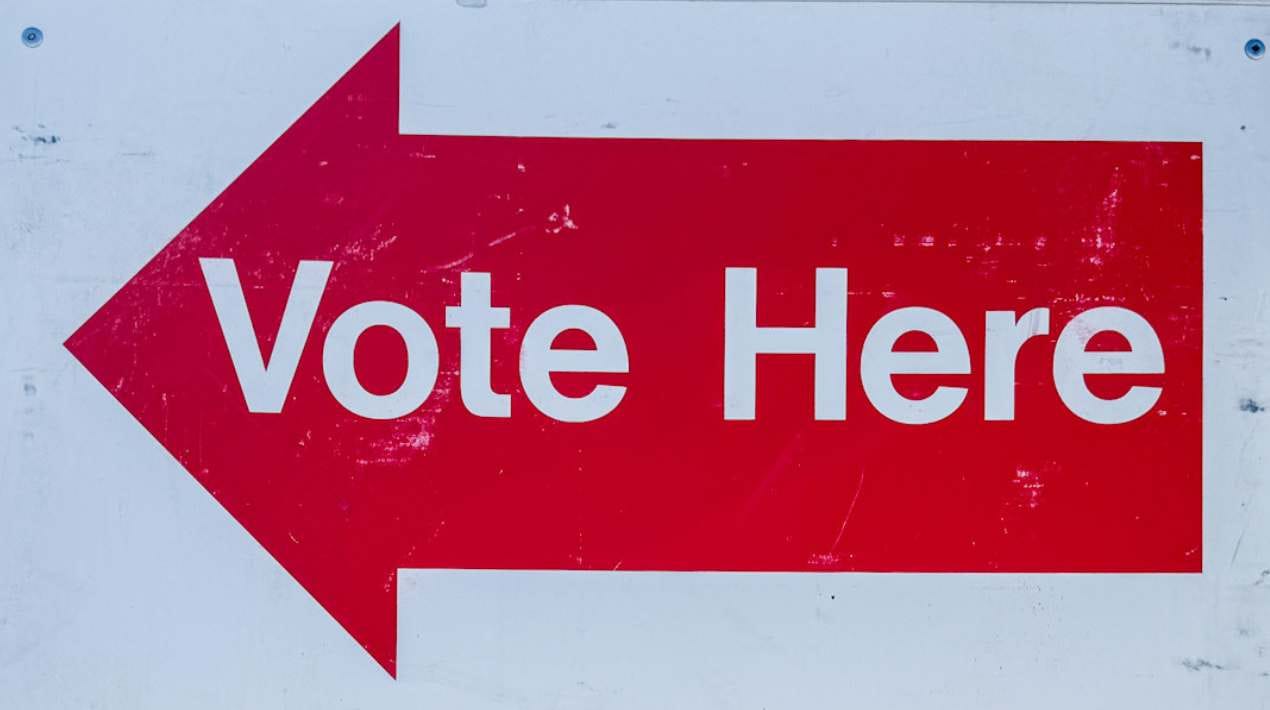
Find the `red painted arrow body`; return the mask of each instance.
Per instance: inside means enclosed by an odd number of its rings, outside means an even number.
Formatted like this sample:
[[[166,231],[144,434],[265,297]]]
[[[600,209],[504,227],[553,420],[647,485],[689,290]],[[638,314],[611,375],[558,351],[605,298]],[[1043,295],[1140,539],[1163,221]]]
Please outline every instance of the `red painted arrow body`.
[[[398,134],[398,33],[394,29],[66,342],[69,349],[170,452],[390,673],[395,670],[396,573],[401,568],[843,571],[1193,571],[1200,569],[1201,207],[1199,145],[1178,143],[643,140],[415,136]],[[722,415],[723,271],[726,266],[758,266],[760,324],[809,325],[814,315],[814,267],[850,268],[848,420],[813,421],[810,357],[765,357],[759,363],[757,420],[725,421]],[[425,406],[400,420],[363,420],[338,405],[322,380],[322,335],[346,308],[374,298],[404,303],[426,318],[440,343],[441,375]],[[1050,354],[1058,330],[1078,312],[1097,305],[1129,306],[1151,321],[1165,347],[1166,374],[1135,378],[1164,387],[1158,406],[1141,419],[1112,427],[1084,422],[1062,406],[1050,377]],[[915,304],[940,308],[966,333],[976,374],[936,378],[971,390],[962,408],[942,422],[916,427],[891,422],[870,406],[858,379],[859,348],[871,324],[891,309]],[[610,416],[585,424],[560,423],[538,412],[521,391],[516,356],[526,325],[544,309],[569,302],[599,307],[620,326],[630,353],[630,374],[557,376],[560,388],[583,392],[600,381],[626,385],[626,398]],[[259,339],[267,353],[300,259],[335,263],[282,413],[248,413],[197,261],[201,256],[235,259]],[[490,272],[494,305],[511,307],[511,327],[493,335],[493,389],[513,394],[511,418],[476,418],[459,402],[458,333],[444,327],[444,306],[458,304],[459,272]],[[1019,355],[1016,421],[984,422],[981,371],[985,309],[1053,308],[1051,335],[1027,343]],[[389,331],[371,330],[357,347],[357,370],[368,389],[391,391],[404,375],[404,346]],[[908,377],[902,387],[930,390],[930,377]]]

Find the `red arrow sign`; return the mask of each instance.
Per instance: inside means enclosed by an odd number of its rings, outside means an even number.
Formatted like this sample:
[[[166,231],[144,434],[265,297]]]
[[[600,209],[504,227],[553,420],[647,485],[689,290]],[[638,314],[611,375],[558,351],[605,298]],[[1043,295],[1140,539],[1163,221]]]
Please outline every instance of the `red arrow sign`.
[[[395,28],[66,342],[72,353],[391,674],[395,667],[395,579],[400,568],[830,571],[1199,571],[1201,563],[1201,146],[1184,143],[562,139],[398,135],[398,33]]]

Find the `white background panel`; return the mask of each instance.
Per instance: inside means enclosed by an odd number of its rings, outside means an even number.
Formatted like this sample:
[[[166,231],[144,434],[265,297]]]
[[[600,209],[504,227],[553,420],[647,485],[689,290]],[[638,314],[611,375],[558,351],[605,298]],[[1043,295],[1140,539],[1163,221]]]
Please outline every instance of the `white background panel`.
[[[1255,6],[598,2],[490,2],[479,9],[441,1],[167,3],[10,0],[0,6],[0,670],[0,708],[818,707],[1270,708],[1270,413],[1240,403],[1270,404],[1270,60],[1248,61],[1242,50],[1248,36],[1270,37],[1270,8]],[[409,571],[399,589],[399,680],[393,681],[61,347],[61,342],[398,20],[403,29],[403,130],[478,134],[721,137],[1176,139],[1205,143],[1205,572],[1201,575],[762,575]],[[17,35],[28,24],[44,28],[45,45],[28,50]]]

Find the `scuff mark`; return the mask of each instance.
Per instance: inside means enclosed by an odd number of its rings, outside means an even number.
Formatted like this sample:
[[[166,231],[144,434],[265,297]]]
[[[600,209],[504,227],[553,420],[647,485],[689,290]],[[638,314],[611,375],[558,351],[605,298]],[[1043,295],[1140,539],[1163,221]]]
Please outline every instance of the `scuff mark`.
[[[1260,403],[1257,400],[1247,397],[1240,400],[1239,405],[1239,410],[1250,413],[1259,413],[1266,410],[1266,406]]]
[[[522,228],[506,234],[491,241],[487,245],[487,247],[493,247],[526,233],[526,230]]]
[[[62,137],[54,133],[48,132],[29,133],[20,127],[15,125],[13,130],[20,134],[23,140],[38,145],[53,145],[62,142]],[[37,128],[42,131],[46,128],[44,124],[37,124]]]
[[[571,217],[571,208],[570,204],[566,203],[560,212],[553,212],[548,216],[548,221],[552,226],[547,228],[550,233],[557,234],[564,230],[576,231],[578,226]]]
[[[461,266],[475,258],[479,252],[476,249],[457,258],[445,263],[425,268],[422,273],[427,274],[449,270]],[[527,227],[523,227],[496,238],[488,242],[484,248],[492,248],[519,236],[530,233],[533,228]]]
[[[14,151],[16,160],[20,161],[27,160],[38,160],[56,163],[62,163],[69,162],[64,158],[55,158],[43,148],[61,143],[63,138],[55,133],[45,131],[45,124],[37,124],[37,131],[24,130],[21,125],[12,125],[12,130],[18,134],[24,142],[37,148],[23,152],[21,149]]]
[[[808,556],[807,565],[814,567],[828,568],[837,566],[841,562],[841,557],[835,553],[814,553]]]
[[[1213,663],[1205,658],[1193,658],[1181,659],[1180,664],[1188,670],[1195,672],[1206,670],[1224,671],[1229,669],[1224,665]]]
[[[1169,45],[1170,49],[1179,50],[1183,49],[1188,52],[1196,56],[1203,55],[1206,61],[1211,59],[1212,51],[1210,47],[1201,46],[1194,44],[1188,44],[1184,45],[1179,41],[1172,41]]]
[[[1239,553],[1247,531],[1249,522],[1251,518],[1247,517],[1235,545],[1230,559],[1229,566],[1233,567]]]
[[[400,235],[392,234],[385,237],[377,228],[373,243],[369,243],[365,240],[354,241],[343,247],[338,253],[340,260],[347,262],[373,262],[379,254],[398,241]]]
[[[833,545],[831,549],[836,550],[841,542],[850,519],[851,518],[862,491],[865,478],[865,470],[861,468],[860,477],[855,492],[849,505]]]
[[[475,258],[477,252],[473,251],[451,261],[424,269],[422,273],[427,274],[436,272],[449,270],[462,265]]]
[[[1041,480],[1039,472],[1031,470],[1021,466],[1016,468],[1016,473],[1013,484],[1019,487],[1027,508],[1034,510],[1040,506],[1040,499],[1045,487],[1045,482]]]

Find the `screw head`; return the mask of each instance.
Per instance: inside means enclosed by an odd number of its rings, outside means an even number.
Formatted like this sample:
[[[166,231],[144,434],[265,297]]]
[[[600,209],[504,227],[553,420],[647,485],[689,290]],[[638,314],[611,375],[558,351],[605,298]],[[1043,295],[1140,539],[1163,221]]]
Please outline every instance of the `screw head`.
[[[21,34],[21,38],[24,45],[31,48],[39,47],[42,44],[44,36],[42,30],[37,27],[32,26],[24,29]]]
[[[1252,38],[1247,41],[1244,46],[1245,54],[1251,59],[1258,60],[1265,56],[1266,52],[1266,45],[1260,38]]]

